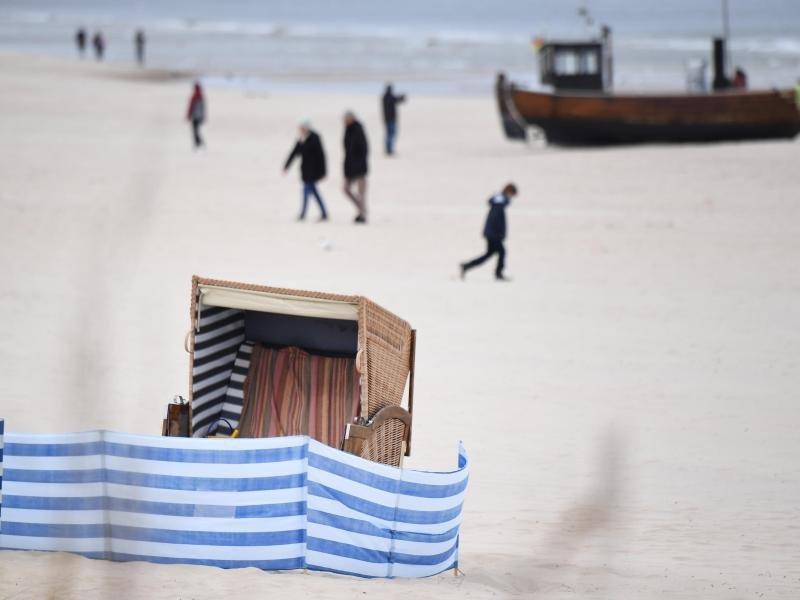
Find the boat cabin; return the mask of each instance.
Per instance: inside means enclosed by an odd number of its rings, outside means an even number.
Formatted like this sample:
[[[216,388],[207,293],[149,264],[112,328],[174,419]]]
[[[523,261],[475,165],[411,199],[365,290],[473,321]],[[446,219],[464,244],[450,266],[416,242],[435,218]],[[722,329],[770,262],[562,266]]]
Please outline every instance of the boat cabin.
[[[581,41],[550,41],[541,44],[538,49],[540,80],[542,84],[554,86],[555,91],[583,91],[602,92],[611,87],[610,29],[604,26],[600,39]]]
[[[584,43],[572,42],[553,42],[543,45],[539,51],[539,56],[541,83],[553,86],[556,91],[571,90],[602,91],[604,88],[603,84],[602,61],[603,45],[599,42],[588,42]]]

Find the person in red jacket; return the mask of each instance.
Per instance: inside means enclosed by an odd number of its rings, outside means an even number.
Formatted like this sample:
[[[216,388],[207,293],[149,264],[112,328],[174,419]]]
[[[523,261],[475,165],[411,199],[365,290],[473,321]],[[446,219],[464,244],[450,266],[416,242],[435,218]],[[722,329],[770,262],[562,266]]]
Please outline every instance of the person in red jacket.
[[[194,145],[195,149],[199,148],[204,146],[204,141],[201,136],[200,131],[200,127],[206,119],[206,105],[204,95],[201,86],[199,82],[195,82],[192,96],[191,96],[187,112],[187,119],[191,122],[194,140]]]
[[[748,86],[747,81],[747,76],[745,72],[741,67],[737,67],[735,71],[735,75],[732,82],[732,88],[736,89],[746,90]]]

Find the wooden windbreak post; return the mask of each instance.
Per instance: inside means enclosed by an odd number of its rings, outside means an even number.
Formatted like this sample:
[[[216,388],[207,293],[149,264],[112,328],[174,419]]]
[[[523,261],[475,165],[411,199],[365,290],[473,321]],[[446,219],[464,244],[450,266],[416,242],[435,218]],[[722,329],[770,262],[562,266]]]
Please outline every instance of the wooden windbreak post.
[[[415,364],[416,334],[416,330],[412,328],[411,333],[409,371],[409,383],[408,406],[408,411],[412,418],[411,425],[408,432],[405,456],[410,456],[411,452],[411,441],[413,426],[413,410],[414,388]]]

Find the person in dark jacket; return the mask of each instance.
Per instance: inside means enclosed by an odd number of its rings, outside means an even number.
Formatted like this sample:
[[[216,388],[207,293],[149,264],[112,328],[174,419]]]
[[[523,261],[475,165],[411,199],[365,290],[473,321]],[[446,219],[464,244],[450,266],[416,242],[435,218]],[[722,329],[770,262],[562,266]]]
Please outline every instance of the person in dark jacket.
[[[146,40],[144,31],[142,29],[138,29],[135,34],[134,39],[135,52],[136,56],[137,63],[141,66],[143,66],[145,62],[145,48]]]
[[[291,152],[284,166],[284,173],[287,172],[294,159],[299,156],[301,160],[300,168],[303,185],[302,208],[297,221],[301,221],[305,219],[309,196],[313,195],[321,211],[320,221],[326,221],[328,217],[324,203],[316,187],[317,182],[324,178],[326,174],[326,160],[320,136],[312,130],[309,122],[304,122],[299,126],[300,137]]]
[[[82,27],[77,30],[75,37],[75,41],[78,52],[80,57],[82,58],[84,57],[87,38],[87,34],[85,29]]]
[[[204,123],[206,116],[206,104],[204,95],[201,86],[199,82],[195,82],[192,95],[189,104],[186,118],[191,122],[194,142],[194,148],[197,149],[204,146],[204,141],[201,136],[200,131],[200,126]]]
[[[105,40],[101,31],[96,31],[92,39],[93,46],[95,51],[95,56],[98,61],[102,61],[104,56],[105,46]]]
[[[382,99],[382,105],[384,122],[386,131],[385,146],[386,154],[390,156],[394,154],[394,145],[397,134],[397,104],[405,102],[406,95],[394,95],[392,83],[387,83]]]
[[[343,164],[345,182],[343,190],[345,194],[354,204],[358,212],[354,221],[362,224],[366,223],[366,178],[368,171],[368,144],[364,128],[352,112],[348,111],[344,116],[345,130],[343,142],[344,146],[344,166]],[[354,185],[356,189],[355,194],[353,190]]]
[[[503,242],[507,232],[505,210],[517,193],[517,188],[513,183],[509,183],[503,189],[501,193],[491,197],[488,201],[490,208],[483,231],[483,235],[487,242],[487,249],[484,254],[470,261],[460,264],[461,278],[464,279],[467,271],[482,264],[496,253],[498,257],[495,273],[496,281],[507,281],[503,274],[506,253]]]

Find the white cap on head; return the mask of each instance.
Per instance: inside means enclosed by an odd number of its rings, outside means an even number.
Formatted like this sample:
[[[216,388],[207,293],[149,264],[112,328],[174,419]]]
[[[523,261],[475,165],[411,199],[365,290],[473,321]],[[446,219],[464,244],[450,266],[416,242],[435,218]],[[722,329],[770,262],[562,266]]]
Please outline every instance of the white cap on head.
[[[300,127],[310,131],[311,128],[311,123],[310,119],[304,119],[300,121],[299,126]]]

